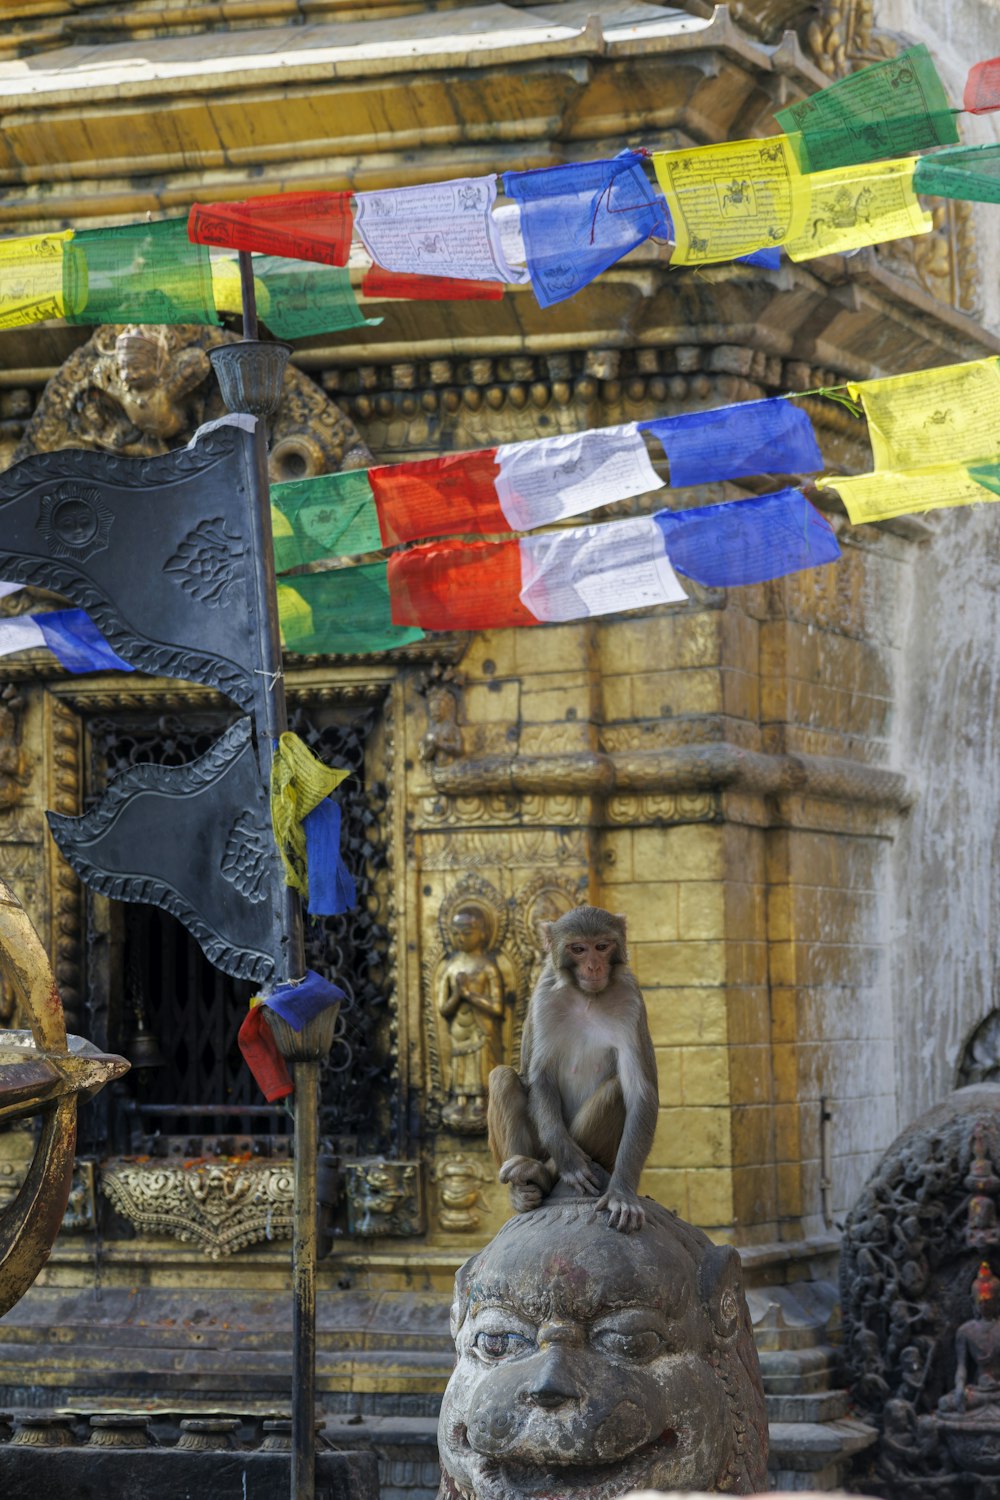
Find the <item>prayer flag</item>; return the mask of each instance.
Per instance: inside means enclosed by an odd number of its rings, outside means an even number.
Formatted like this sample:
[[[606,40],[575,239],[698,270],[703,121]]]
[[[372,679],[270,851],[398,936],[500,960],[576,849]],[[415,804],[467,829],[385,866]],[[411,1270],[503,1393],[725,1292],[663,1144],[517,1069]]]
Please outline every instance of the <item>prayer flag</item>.
[[[460,533],[494,533],[509,530],[497,497],[495,483],[499,471],[494,448],[465,453],[444,455],[438,458],[388,466],[376,466],[367,471],[377,510],[383,545],[394,545],[419,538]]]
[[[297,1032],[301,1031],[305,1024],[331,1006],[347,998],[343,991],[314,971],[308,970],[301,981],[281,984],[262,1000],[263,1004],[280,1016]]]
[[[279,572],[324,558],[353,555],[379,550],[383,545],[379,527],[379,519],[366,470],[348,470],[307,479],[276,484],[271,487],[272,523],[275,564]]]
[[[501,300],[505,294],[503,283],[449,277],[420,275],[387,271],[374,264],[365,274],[361,289],[364,296],[374,299],[383,298],[417,300]]]
[[[667,557],[661,530],[651,518],[635,519],[563,530],[501,542],[454,542],[429,544],[395,554],[389,559],[388,574],[394,620],[401,624],[419,624],[431,630],[485,629],[530,625],[543,621],[565,621],[686,599]]]
[[[47,319],[62,318],[66,310],[63,267],[65,246],[73,236],[72,230],[0,241],[0,328],[16,327]]]
[[[108,229],[79,231],[65,244],[63,295],[66,321],[73,324],[114,323],[219,323],[212,290],[212,269],[208,249],[188,241],[186,219],[172,219],[151,223],[132,224]]]
[[[253,262],[254,277],[262,282],[266,296],[260,314],[274,338],[293,339],[360,326],[379,326],[381,318],[367,319],[359,309],[348,271],[324,265],[271,256],[259,256]]]
[[[676,572],[709,587],[742,586],[762,582],[796,571],[837,561],[841,554],[832,526],[795,487],[771,494],[681,511],[660,510],[653,518],[663,532],[667,553]]]
[[[776,269],[780,268],[781,254],[780,246],[772,248],[765,248],[736,258],[737,263],[763,267],[769,269]]]
[[[675,243],[672,264],[701,264],[730,260],[795,239],[805,228],[809,197],[786,135],[668,152],[654,152],[652,160],[673,221]]]
[[[808,414],[785,398],[778,397],[641,422],[640,431],[649,432],[661,442],[670,462],[669,485],[679,487],[769,473],[791,474],[820,472],[824,464]]]
[[[914,176],[914,187],[917,192],[953,199],[994,203],[1000,203],[1000,143],[971,147],[959,147],[917,159]]]
[[[933,227],[932,215],[922,208],[914,193],[915,160],[909,158],[813,173],[802,179],[807,195],[807,222],[799,234],[786,240],[783,248],[791,259],[799,261],[827,254],[842,254],[869,245],[930,232]]]
[[[77,674],[95,671],[117,670],[130,672],[134,669],[111,648],[86,612],[80,608],[0,619],[0,656],[40,647],[46,647],[67,671]]]
[[[277,587],[280,625],[286,650],[299,654],[359,654],[391,650],[423,638],[423,630],[394,625],[390,609],[386,562],[350,566],[282,580]]]
[[[188,220],[188,236],[195,243],[319,262],[340,267],[347,266],[352,234],[351,192],[284,193],[235,202],[221,202],[192,205]]]
[[[314,915],[339,915],[357,906],[357,896],[355,883],[342,858],[340,850],[341,820],[341,806],[329,797],[321,801],[303,820],[306,842],[306,858],[309,877],[308,911]]]
[[[993,357],[904,375],[848,384],[848,393],[864,407],[876,469],[896,471],[975,461],[1000,452],[1000,361]]]
[[[261,1091],[270,1103],[292,1095],[294,1088],[286,1062],[278,1050],[272,1031],[263,1013],[263,1006],[258,998],[251,1006],[239,1029],[238,1042],[243,1057]]]
[[[504,191],[521,206],[520,225],[532,286],[540,306],[547,307],[571,296],[652,235],[671,236],[669,217],[646,176],[640,153],[624,152],[615,158],[503,174]]]
[[[388,271],[488,281],[513,282],[527,280],[527,271],[517,271],[508,264],[492,214],[497,189],[494,175],[395,189],[356,193],[356,229],[374,263]]]
[[[859,524],[889,519],[896,516],[984,502],[1000,497],[990,493],[990,486],[984,483],[983,470],[986,466],[970,469],[958,463],[943,463],[904,471],[879,470],[875,473],[852,477],[829,476],[823,481],[841,496],[852,523]]]
[[[975,114],[987,113],[1000,107],[1000,57],[974,64],[968,75],[963,96],[963,106],[966,111]]]
[[[775,118],[791,140],[802,172],[815,172],[923,150],[959,141],[957,126],[943,86],[927,47],[921,43],[890,59],[865,68],[776,113]]]
[[[17,582],[0,581],[0,598],[5,597],[19,591],[24,585]]]
[[[295,733],[287,731],[280,735],[274,749],[270,780],[270,807],[275,841],[284,867],[286,884],[299,890],[304,896],[308,896],[308,871],[304,820],[324,798],[328,797],[350,773],[348,769],[330,767],[317,757]]]

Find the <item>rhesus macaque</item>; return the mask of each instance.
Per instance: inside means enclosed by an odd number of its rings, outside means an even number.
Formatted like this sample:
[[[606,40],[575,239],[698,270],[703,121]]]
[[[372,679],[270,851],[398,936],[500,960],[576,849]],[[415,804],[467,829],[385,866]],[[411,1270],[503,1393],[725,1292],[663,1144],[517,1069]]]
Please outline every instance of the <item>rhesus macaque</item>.
[[[518,1212],[537,1207],[560,1178],[581,1194],[597,1197],[596,1208],[609,1210],[609,1225],[625,1233],[642,1228],[645,1214],[637,1194],[638,1179],[653,1141],[658,1105],[656,1062],[642,993],[627,964],[625,918],[584,905],[541,927],[548,955],[531,998],[522,1036],[520,1075],[512,1067],[496,1067],[489,1076],[488,1125],[490,1146]]]

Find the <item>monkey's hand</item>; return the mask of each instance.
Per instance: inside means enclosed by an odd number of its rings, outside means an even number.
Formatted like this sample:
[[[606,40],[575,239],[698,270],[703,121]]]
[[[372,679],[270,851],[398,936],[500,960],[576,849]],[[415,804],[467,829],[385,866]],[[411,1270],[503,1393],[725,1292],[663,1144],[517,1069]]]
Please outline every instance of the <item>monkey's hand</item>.
[[[516,1212],[526,1212],[538,1207],[551,1190],[553,1183],[552,1175],[544,1164],[533,1158],[520,1155],[509,1158],[499,1169],[499,1180],[508,1185],[512,1204]]]
[[[565,1182],[579,1194],[583,1196],[593,1196],[601,1192],[601,1180],[591,1159],[577,1147],[572,1152],[566,1151],[554,1158],[560,1180]]]
[[[638,1196],[627,1189],[616,1187],[613,1181],[595,1205],[598,1210],[605,1209],[609,1212],[608,1226],[624,1233],[639,1231],[645,1223],[645,1211]]]

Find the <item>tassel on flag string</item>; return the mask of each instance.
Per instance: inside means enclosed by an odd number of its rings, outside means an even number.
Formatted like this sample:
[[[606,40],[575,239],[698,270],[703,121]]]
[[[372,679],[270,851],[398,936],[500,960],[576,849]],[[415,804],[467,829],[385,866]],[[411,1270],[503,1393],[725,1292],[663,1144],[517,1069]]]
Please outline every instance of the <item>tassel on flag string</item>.
[[[40,647],[48,649],[65,669],[73,674],[112,670],[131,672],[134,668],[126,662],[113,650],[85,611],[80,608],[0,619],[0,656]]]
[[[433,630],[486,629],[531,625],[544,621],[565,621],[684,600],[686,596],[669,563],[660,530],[650,518],[639,518],[497,542],[455,542],[425,545],[392,555],[387,568],[394,621]]]
[[[504,192],[521,206],[520,226],[533,290],[540,305],[545,308],[572,296],[610,266],[653,235],[671,238],[669,215],[646,176],[639,153],[625,152],[615,158],[503,174]]]
[[[463,300],[502,300],[505,294],[504,283],[390,272],[374,264],[364,275],[361,288],[363,296],[371,298],[442,301]]]
[[[894,471],[973,462],[1000,451],[1000,362],[994,357],[872,381],[848,383],[848,394],[861,403],[867,417],[874,469]]]
[[[1000,108],[1000,57],[974,64],[968,75],[963,94],[963,108],[973,114],[984,114]]]
[[[188,236],[193,243],[317,262],[339,267],[347,266],[352,236],[351,192],[284,193],[235,202],[220,202],[192,205],[187,222]]]
[[[956,143],[959,138],[957,125],[943,86],[927,47],[921,43],[890,59],[865,68],[776,113],[776,121],[788,135],[802,172],[817,172]]]
[[[914,175],[914,187],[917,192],[940,197],[969,201],[1000,203],[1000,143],[980,146],[950,149],[917,160]]]
[[[653,518],[663,533],[668,556],[676,572],[708,587],[733,587],[759,583],[793,572],[837,561],[841,554],[832,526],[795,487],[770,494],[680,511],[660,510]]]
[[[392,650],[423,639],[422,629],[394,624],[391,614],[386,562],[350,566],[281,580],[277,589],[280,625],[285,648],[294,654],[354,655]]]
[[[663,446],[670,464],[670,486],[681,487],[769,473],[780,474],[818,473],[825,466],[808,413],[785,398],[778,397],[640,422],[639,431],[651,433]]]

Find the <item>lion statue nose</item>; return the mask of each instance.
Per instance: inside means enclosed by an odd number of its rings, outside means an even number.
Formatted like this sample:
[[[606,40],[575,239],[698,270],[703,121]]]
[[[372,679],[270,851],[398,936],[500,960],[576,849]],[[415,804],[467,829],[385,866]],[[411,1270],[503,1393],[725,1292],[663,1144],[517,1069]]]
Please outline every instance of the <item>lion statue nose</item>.
[[[524,1389],[523,1396],[531,1404],[547,1410],[551,1410],[579,1399],[579,1392],[569,1373],[564,1367],[562,1361],[555,1357],[547,1360],[531,1385]]]

